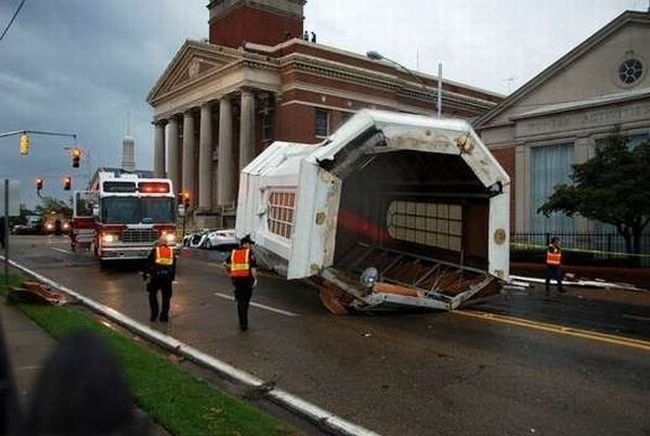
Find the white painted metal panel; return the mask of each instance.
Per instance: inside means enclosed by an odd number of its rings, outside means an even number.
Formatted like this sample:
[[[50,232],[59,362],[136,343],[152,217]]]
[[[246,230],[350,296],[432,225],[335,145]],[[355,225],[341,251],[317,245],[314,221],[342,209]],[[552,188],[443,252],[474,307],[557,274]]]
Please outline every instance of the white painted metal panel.
[[[317,274],[332,264],[336,235],[336,226],[342,181],[321,167],[322,161],[333,160],[337,154],[359,137],[372,129],[379,131],[385,137],[387,150],[412,150],[424,153],[440,153],[460,156],[486,188],[499,183],[503,192],[490,199],[488,247],[489,273],[507,280],[509,256],[509,177],[467,122],[462,120],[436,119],[422,116],[380,111],[362,110],[354,116],[333,135],[321,144],[312,145],[275,142],[242,171],[237,218],[237,235],[252,234],[258,244],[288,261],[288,278],[301,278]],[[292,240],[281,238],[268,232],[266,211],[269,192],[276,188],[295,188],[297,193]],[[505,233],[505,241],[498,243],[494,236],[500,230]]]
[[[490,199],[489,209],[488,238],[488,272],[493,275],[505,281],[509,280],[509,256],[510,252],[509,248],[510,238],[510,185],[508,184],[503,187],[503,193],[495,196]]]
[[[333,262],[336,234],[336,227],[341,189],[341,180],[319,167],[315,162],[308,160],[303,160],[300,170],[295,223],[291,256],[289,260],[288,279],[296,279],[316,275],[326,267],[331,266]]]

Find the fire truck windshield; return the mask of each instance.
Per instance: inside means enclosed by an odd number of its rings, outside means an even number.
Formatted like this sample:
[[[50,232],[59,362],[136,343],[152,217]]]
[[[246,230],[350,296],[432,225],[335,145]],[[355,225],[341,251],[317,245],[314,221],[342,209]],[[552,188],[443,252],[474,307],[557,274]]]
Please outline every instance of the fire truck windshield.
[[[171,223],[175,221],[174,206],[174,199],[170,198],[160,198],[148,197],[144,198],[128,197],[106,197],[102,199],[102,222],[109,224]]]

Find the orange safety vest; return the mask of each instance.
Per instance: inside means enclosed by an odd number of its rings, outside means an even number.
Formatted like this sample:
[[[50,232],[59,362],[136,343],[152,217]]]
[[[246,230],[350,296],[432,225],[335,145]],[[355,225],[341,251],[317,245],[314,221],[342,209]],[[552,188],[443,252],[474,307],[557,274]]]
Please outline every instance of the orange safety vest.
[[[247,248],[243,249],[236,249],[232,251],[231,255],[230,278],[246,278],[251,277],[250,262],[250,249]]]
[[[561,264],[561,250],[553,245],[549,245],[547,253],[546,261],[547,265],[552,266],[560,266]]]
[[[173,251],[170,247],[166,246],[156,247],[155,258],[155,264],[162,266],[172,266],[174,262]]]

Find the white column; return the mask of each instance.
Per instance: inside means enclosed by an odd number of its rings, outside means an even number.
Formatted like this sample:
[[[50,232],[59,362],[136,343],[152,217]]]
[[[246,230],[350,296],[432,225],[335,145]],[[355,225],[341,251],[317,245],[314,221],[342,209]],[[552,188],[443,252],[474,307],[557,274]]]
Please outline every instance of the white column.
[[[180,169],[181,159],[179,139],[179,122],[176,117],[172,117],[169,119],[168,130],[168,156],[167,163],[168,167],[167,169],[168,177],[171,179],[173,187],[176,193],[181,192],[182,188],[180,183],[181,177]]]
[[[192,206],[196,206],[196,201],[194,189],[194,158],[195,151],[194,128],[194,114],[190,111],[188,111],[183,114],[183,148],[182,171],[182,191],[190,193],[190,199]]]
[[[235,200],[234,185],[234,179],[235,175],[234,171],[233,144],[232,115],[232,105],[229,97],[225,96],[220,101],[219,134],[218,163],[218,202],[220,206],[225,206],[234,204]]]
[[[165,177],[165,124],[163,121],[153,122],[154,126],[154,160],[153,165],[154,173],[154,177],[161,178]]]
[[[241,111],[240,134],[239,172],[249,163],[255,156],[255,102],[253,92],[245,88],[241,93]]]
[[[208,211],[212,209],[212,173],[213,169],[212,160],[212,108],[210,103],[206,103],[201,106],[200,125],[200,130],[199,169],[199,192],[198,207],[203,211]]]

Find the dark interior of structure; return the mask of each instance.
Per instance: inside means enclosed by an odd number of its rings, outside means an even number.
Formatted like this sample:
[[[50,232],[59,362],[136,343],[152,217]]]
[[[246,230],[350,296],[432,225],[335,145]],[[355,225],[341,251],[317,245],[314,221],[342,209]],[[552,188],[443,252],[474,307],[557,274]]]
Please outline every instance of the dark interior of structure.
[[[465,274],[463,282],[475,275],[477,280],[487,268],[489,194],[461,157],[456,155],[410,151],[388,151],[381,153],[364,155],[355,162],[354,168],[343,180],[339,211],[334,265],[338,268],[356,274],[361,267],[376,266],[380,271],[390,268],[398,275],[413,275],[398,282],[415,283],[432,264],[427,258],[448,262],[437,271],[448,270],[461,275]],[[460,272],[453,265],[468,267],[468,271]]]

